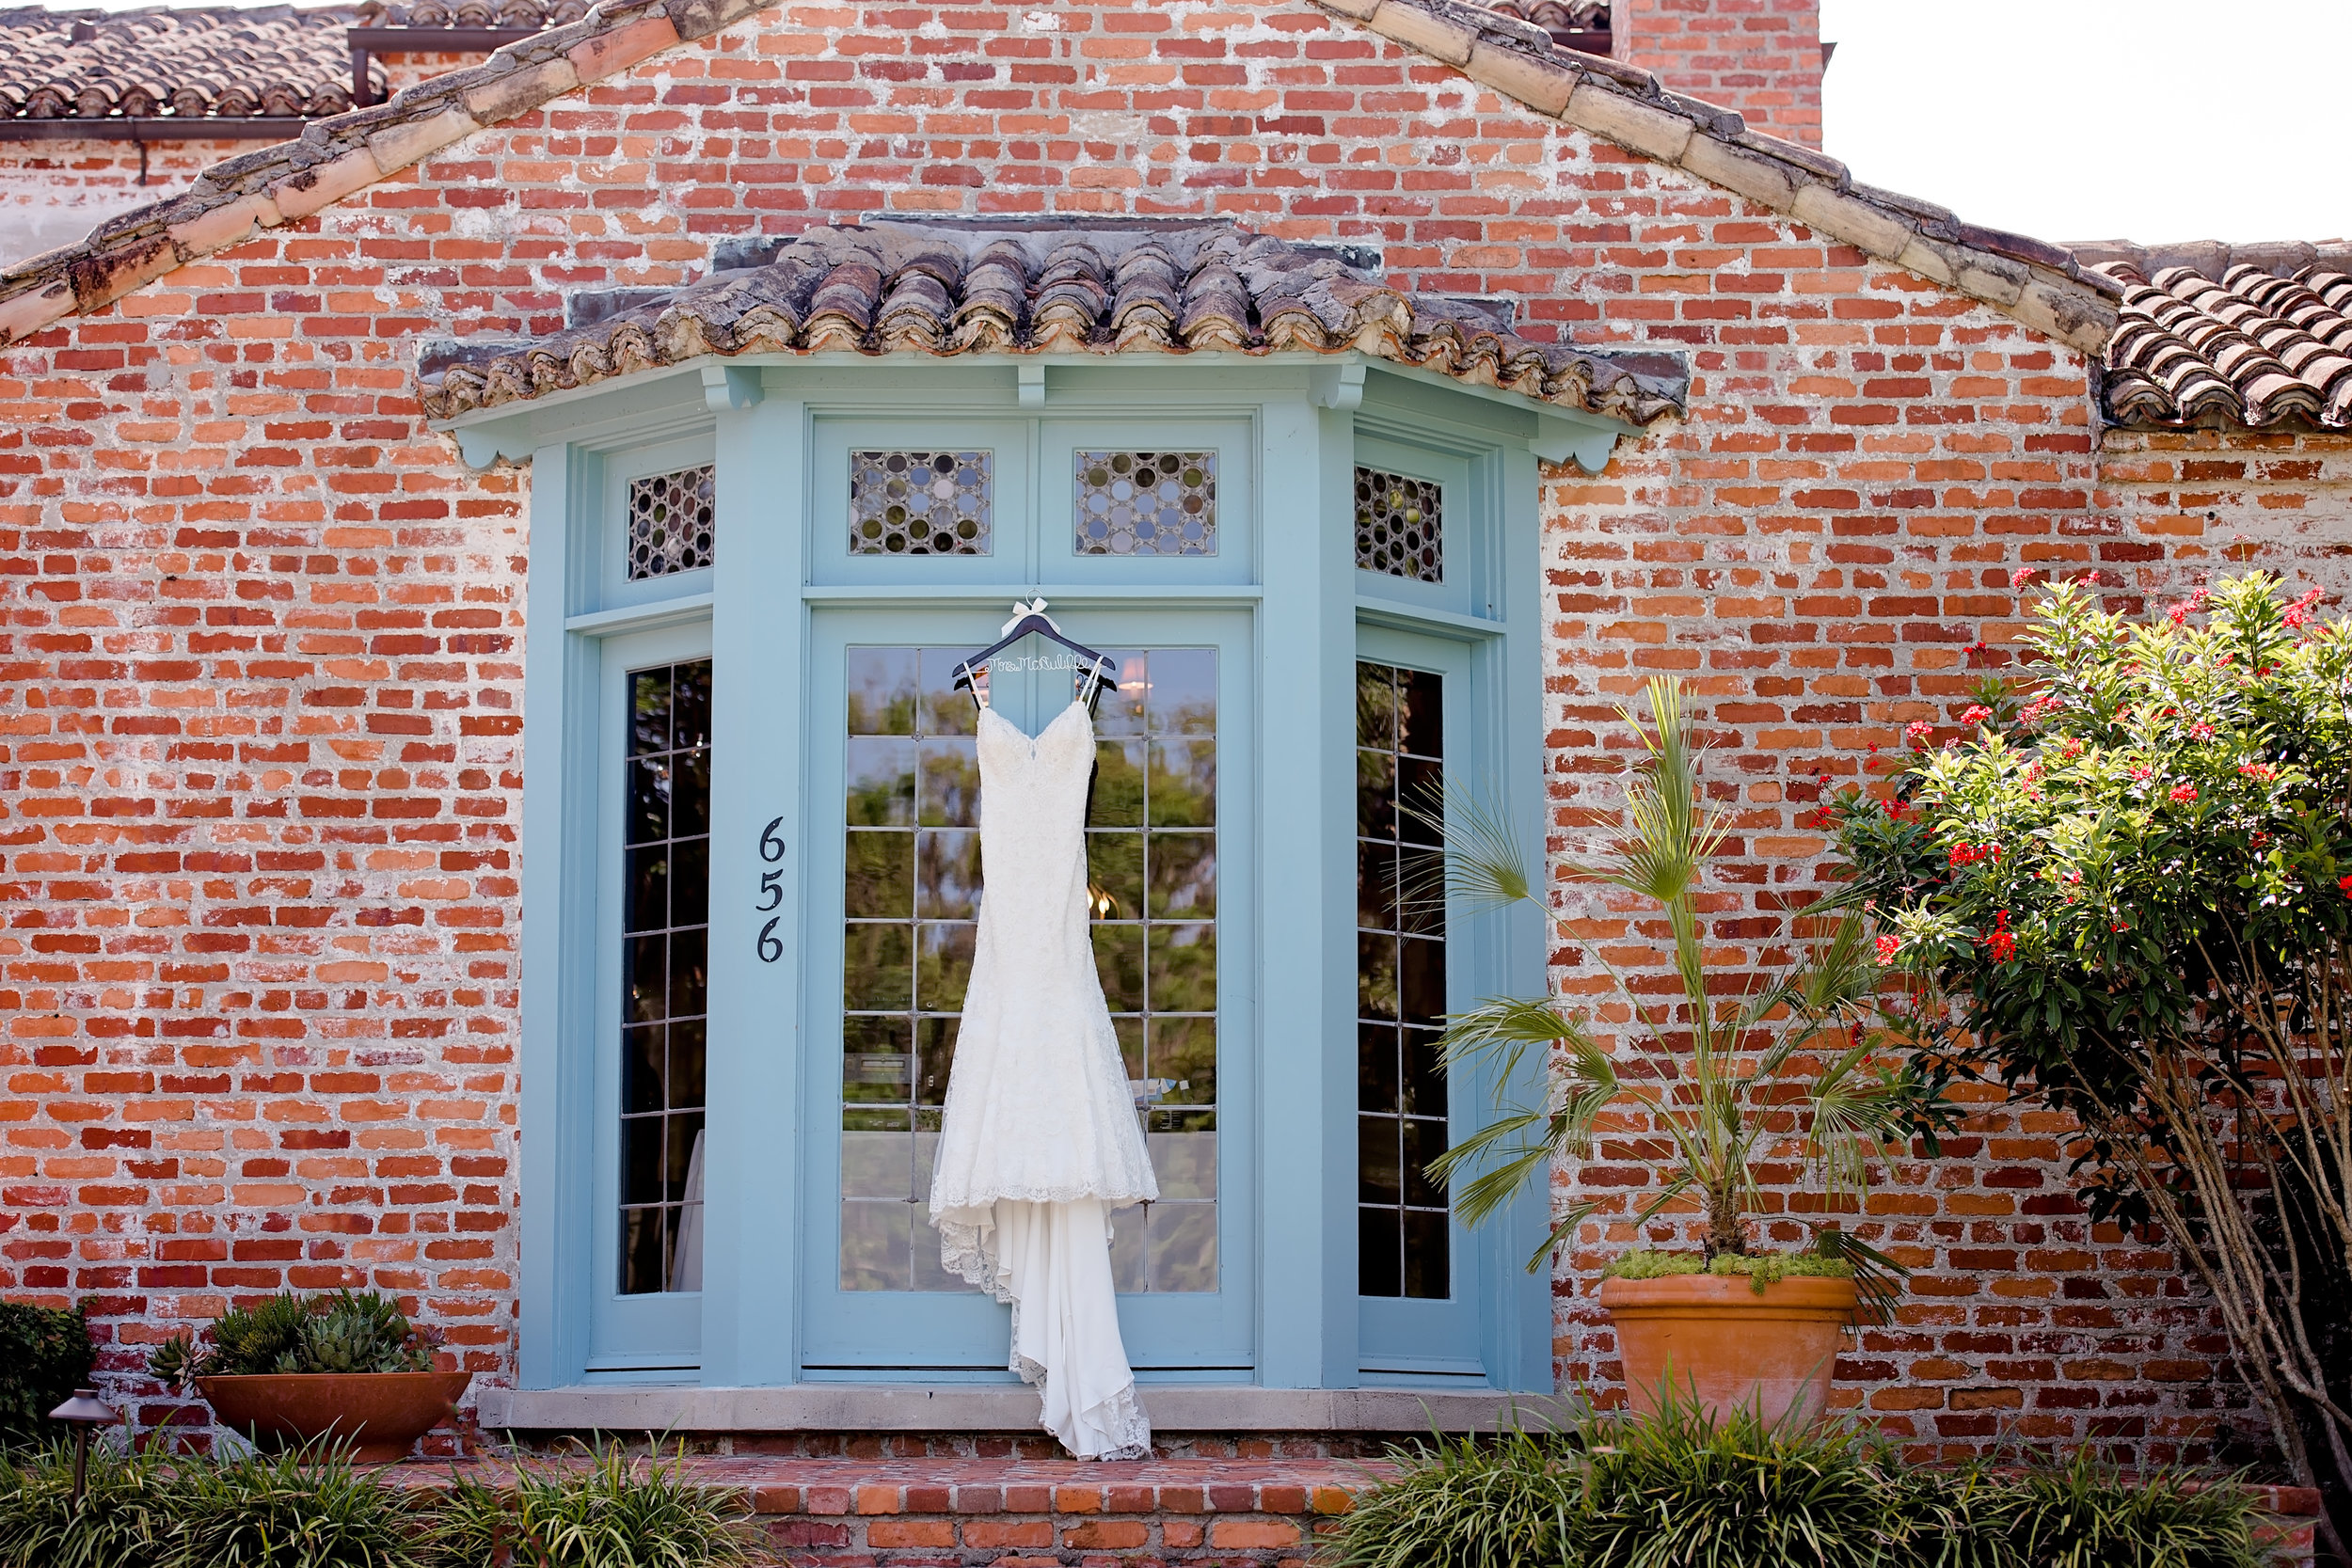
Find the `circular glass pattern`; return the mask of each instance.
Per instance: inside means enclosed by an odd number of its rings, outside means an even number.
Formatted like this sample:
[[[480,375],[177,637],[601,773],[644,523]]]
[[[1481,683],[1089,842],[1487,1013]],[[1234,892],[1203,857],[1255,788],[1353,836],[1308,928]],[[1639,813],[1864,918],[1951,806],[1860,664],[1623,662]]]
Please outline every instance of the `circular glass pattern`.
[[[1075,549],[1081,555],[1214,555],[1217,552],[1216,498],[1217,454],[1214,451],[1177,452],[1084,451],[1075,452]]]

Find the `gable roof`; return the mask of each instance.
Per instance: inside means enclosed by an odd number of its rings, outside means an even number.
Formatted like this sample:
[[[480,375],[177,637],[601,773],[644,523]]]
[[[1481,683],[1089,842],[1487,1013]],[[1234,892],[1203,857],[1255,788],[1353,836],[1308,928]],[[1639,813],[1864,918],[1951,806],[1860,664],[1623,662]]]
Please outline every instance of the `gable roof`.
[[[426,411],[442,419],[708,356],[781,352],[924,353],[938,356],[992,352],[1359,352],[1547,403],[1643,425],[1681,404],[1686,374],[1659,356],[1610,355],[1523,340],[1469,303],[1403,293],[1335,258],[1221,222],[1121,222],[1089,225],[895,221],[806,230],[758,265],[724,271],[595,323],[530,343],[459,342],[420,376]]]
[[[1320,5],[1465,72],[1522,104],[1792,216],[1817,230],[1994,306],[2045,334],[2094,353],[2111,332],[2120,283],[2081,270],[2063,248],[1961,223],[1946,210],[1855,184],[1842,163],[1746,128],[1739,115],[1665,92],[1652,74],[1557,46],[1543,28],[1459,0],[1316,0]],[[114,218],[79,244],[30,259],[0,276],[0,345],[18,340],[70,314],[99,309],[146,282],[282,222],[304,217],[473,133],[689,40],[704,37],[759,8],[757,0],[604,0],[584,20],[499,49],[485,63],[421,83],[384,103],[312,123],[301,137],[215,165],[178,198]]]
[[[2210,242],[2152,248],[2120,244],[2076,246],[2078,255],[2124,285],[2119,325],[2106,355],[2102,398],[2106,416],[2117,424],[2148,427],[2302,425],[2326,431],[2352,431],[2352,245],[2235,246]]]
[[[18,341],[69,315],[96,309],[190,261],[244,242],[258,230],[299,219],[399,171],[483,128],[532,110],[583,85],[612,75],[679,43],[708,36],[760,8],[759,0],[603,0],[586,18],[501,47],[482,64],[434,77],[402,91],[388,102],[311,123],[299,137],[223,161],[204,172],[181,195],[103,222],[84,241],[31,258],[0,274],[0,345]]]

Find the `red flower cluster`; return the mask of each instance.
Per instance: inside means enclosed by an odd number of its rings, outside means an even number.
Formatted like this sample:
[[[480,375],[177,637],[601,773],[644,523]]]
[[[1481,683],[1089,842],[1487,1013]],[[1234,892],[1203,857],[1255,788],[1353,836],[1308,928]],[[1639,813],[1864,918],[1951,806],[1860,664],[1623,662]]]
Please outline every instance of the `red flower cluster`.
[[[2016,945],[2014,936],[2008,930],[2009,910],[1996,911],[1996,929],[1982,940],[1994,961],[2006,963],[2013,958]]]
[[[2201,721],[2193,721],[2188,727],[2188,734],[2193,740],[2202,741],[2211,740],[2217,732],[2211,723]]]
[[[2031,582],[2035,575],[2034,569],[2021,567],[2012,572],[2010,581],[2013,590],[2022,590]]]
[[[1904,735],[1911,744],[1916,749],[1924,749],[1933,733],[1933,726],[1926,721],[1914,721],[1905,726]]]
[[[2177,602],[2168,609],[2168,617],[2175,626],[2183,626],[2189,614],[2201,611],[2204,609],[2208,596],[2207,591],[2201,588],[2195,591],[2187,600]]]
[[[2002,847],[1996,842],[1978,846],[1962,842],[1954,845],[1948,853],[1948,863],[1951,868],[1958,869],[1980,861],[1990,861],[1997,865],[2002,854]]]
[[[2273,765],[2259,763],[2240,764],[2237,770],[2241,775],[2261,783],[2274,782],[2278,775],[2278,768]]]
[[[2311,618],[2311,611],[2322,597],[2324,590],[2312,587],[2287,609],[2283,617],[2285,626],[2289,629],[2298,629],[2305,626]]]
[[[2152,767],[2142,765],[2131,767],[2128,771],[2128,775],[2135,783],[2146,783],[2153,777],[2153,770]]]
[[[2194,803],[2199,798],[2199,791],[2193,784],[2183,783],[2174,786],[2169,792],[2169,798],[2172,801],[2180,803]]]
[[[1994,718],[1993,710],[1981,705],[1971,705],[1962,714],[1962,723],[1978,724]]]
[[[1882,802],[1883,808],[1889,820],[1899,822],[1905,820],[1912,814],[1909,803],[1898,797],[1888,797]]]
[[[2339,879],[2339,889],[2345,893],[2348,897],[2352,897],[2352,875],[2346,875]]]
[[[1875,940],[1876,959],[1882,966],[1892,964],[1899,955],[1900,940],[1893,935],[1879,935]]]

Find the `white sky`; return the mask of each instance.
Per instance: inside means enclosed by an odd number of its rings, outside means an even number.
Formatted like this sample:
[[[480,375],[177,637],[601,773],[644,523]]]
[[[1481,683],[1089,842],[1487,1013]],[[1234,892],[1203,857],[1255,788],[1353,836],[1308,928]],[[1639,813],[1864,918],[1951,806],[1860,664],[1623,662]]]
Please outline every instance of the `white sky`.
[[[2225,239],[2238,241],[2352,237],[2352,168],[2346,161],[2347,67],[2352,67],[2352,0],[1821,0],[1822,36],[1839,46],[1825,81],[1825,146],[1866,182],[1944,204],[1967,219],[2054,241]],[[135,9],[153,0],[55,0],[57,4]]]
[[[1821,0],[1822,37],[1839,45],[1825,79],[1825,150],[1850,164],[1859,180],[1946,205],[1963,218],[2052,241],[2313,240],[2352,236],[2352,170],[2346,161],[2347,67],[2352,67],[2352,0]]]

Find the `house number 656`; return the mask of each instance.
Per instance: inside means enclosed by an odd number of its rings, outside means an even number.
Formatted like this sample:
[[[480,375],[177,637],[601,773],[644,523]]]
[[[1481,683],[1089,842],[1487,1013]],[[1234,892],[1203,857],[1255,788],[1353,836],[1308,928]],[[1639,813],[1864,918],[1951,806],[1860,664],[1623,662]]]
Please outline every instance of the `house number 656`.
[[[765,963],[774,963],[783,954],[783,944],[774,933],[782,916],[774,915],[768,919],[759,931],[755,944],[758,958]],[[781,868],[761,873],[759,885],[760,900],[754,908],[762,912],[778,909],[783,897]],[[786,851],[785,843],[775,834],[783,820],[780,816],[765,825],[759,836],[758,847],[762,862],[780,863]]]

